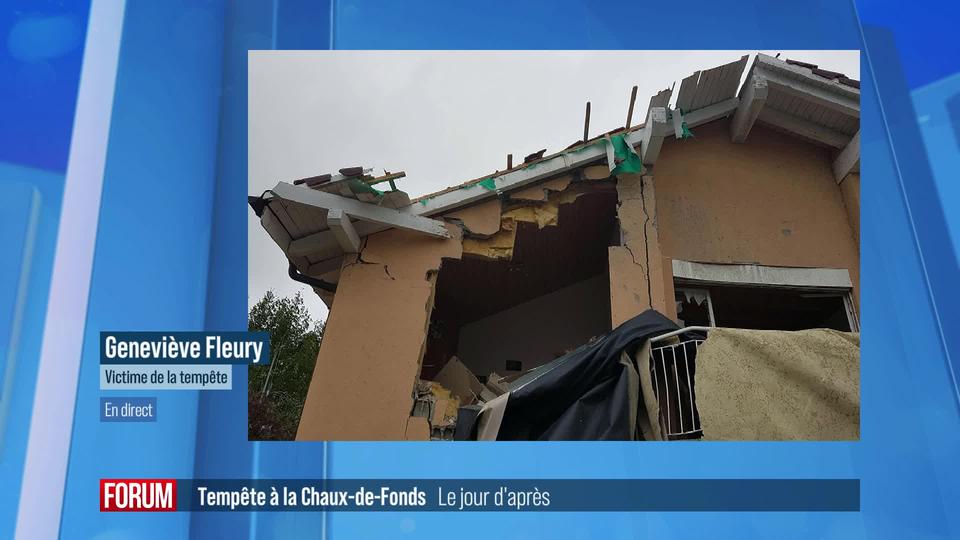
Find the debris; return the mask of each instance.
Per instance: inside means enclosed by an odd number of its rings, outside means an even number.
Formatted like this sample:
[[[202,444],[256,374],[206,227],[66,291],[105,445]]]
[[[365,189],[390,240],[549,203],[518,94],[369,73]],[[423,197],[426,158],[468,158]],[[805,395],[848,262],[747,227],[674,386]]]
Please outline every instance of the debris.
[[[296,180],[293,181],[294,185],[298,185],[305,184],[309,187],[311,187],[329,182],[333,176],[330,174],[324,174],[320,175]]]
[[[364,170],[362,166],[355,167],[348,167],[339,169],[339,173],[346,177],[350,177],[359,176],[363,174]]]
[[[414,403],[410,418],[425,418],[429,424],[430,438],[434,440],[452,440],[457,420],[460,399],[452,395],[450,390],[435,382],[430,381],[418,380],[415,388]]]
[[[541,159],[546,151],[546,149],[542,149],[529,155],[524,158],[524,162],[525,164]]]
[[[497,396],[502,395],[510,391],[509,385],[503,380],[505,379],[495,372],[492,372],[488,377],[485,386]]]
[[[811,69],[817,69],[819,65],[799,61],[795,60],[787,59],[786,62],[788,64],[795,65],[806,68]]]
[[[812,70],[813,73],[819,76],[829,79],[836,79],[845,76],[841,73],[817,68]]]
[[[468,368],[454,355],[434,378],[434,382],[439,384],[450,391],[452,395],[458,397],[461,404],[468,405],[474,403],[486,388]]]
[[[851,79],[842,75],[838,80],[842,84],[855,88],[860,89],[860,82],[857,80]]]

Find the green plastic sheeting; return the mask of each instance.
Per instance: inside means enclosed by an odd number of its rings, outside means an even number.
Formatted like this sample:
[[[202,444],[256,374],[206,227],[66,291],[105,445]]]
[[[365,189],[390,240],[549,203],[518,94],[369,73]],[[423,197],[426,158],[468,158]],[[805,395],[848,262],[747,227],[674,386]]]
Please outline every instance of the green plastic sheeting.
[[[689,128],[686,122],[682,120],[681,125],[681,133],[679,138],[684,139],[693,138],[694,136],[693,132]],[[678,111],[682,118],[683,114],[683,110],[681,109],[676,110]]]
[[[480,186],[490,191],[494,191],[496,190],[494,178],[490,177],[492,178],[487,178],[478,182]]]
[[[373,194],[379,197],[383,197],[383,192],[376,189],[359,179],[350,179],[348,185],[349,187],[354,194],[364,193],[368,193]]]
[[[614,149],[615,161],[618,163],[611,173],[613,175],[635,173],[639,173],[643,171],[643,166],[640,158],[628,145],[623,135],[616,135],[609,137]]]

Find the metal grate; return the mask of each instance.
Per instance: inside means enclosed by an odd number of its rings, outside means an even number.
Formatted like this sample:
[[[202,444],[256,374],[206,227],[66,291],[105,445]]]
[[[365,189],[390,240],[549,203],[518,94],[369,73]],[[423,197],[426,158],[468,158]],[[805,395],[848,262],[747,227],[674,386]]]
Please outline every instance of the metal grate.
[[[696,354],[699,347],[704,341],[703,337],[710,328],[704,327],[689,327],[651,338],[650,367],[655,395],[660,407],[659,422],[665,440],[700,439],[702,435],[699,413],[696,406],[695,386]],[[663,344],[672,338],[677,338],[675,343]]]

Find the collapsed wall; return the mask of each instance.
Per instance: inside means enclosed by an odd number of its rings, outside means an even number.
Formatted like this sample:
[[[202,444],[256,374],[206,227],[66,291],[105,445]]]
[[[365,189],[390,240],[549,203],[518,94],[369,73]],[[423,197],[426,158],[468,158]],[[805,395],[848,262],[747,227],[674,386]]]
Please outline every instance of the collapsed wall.
[[[418,395],[423,396],[429,391],[418,383],[422,372],[436,373],[453,355],[444,352],[427,367],[423,366],[427,339],[436,332],[430,327],[438,279],[444,263],[458,265],[462,259],[504,263],[505,272],[517,271],[508,264],[514,260],[519,235],[537,234],[531,231],[557,230],[562,214],[570,214],[572,205],[585,194],[601,193],[611,201],[612,183],[590,180],[602,176],[595,169],[588,175],[581,170],[443,215],[453,239],[441,240],[398,230],[390,230],[368,236],[358,254],[348,256],[340,271],[338,287],[296,438],[303,440],[385,440],[424,439],[430,436],[430,418],[412,415]],[[606,260],[568,269],[557,263],[558,271],[573,272],[564,280],[579,280],[606,273]],[[595,232],[584,241],[606,250],[608,232],[588,223],[583,229]],[[603,326],[595,334],[609,329],[606,306]],[[475,396],[450,396],[465,404]],[[531,290],[529,295],[538,295],[545,291]],[[544,286],[555,289],[559,281]],[[573,213],[566,220],[581,219]],[[518,294],[509,290],[504,297]],[[476,374],[486,379],[487,373]]]
[[[419,385],[420,379],[432,379],[456,354],[462,325],[601,274],[607,282],[608,330],[652,308],[677,321],[672,259],[720,264],[755,263],[776,266],[848,268],[855,298],[859,298],[859,266],[854,215],[859,206],[859,175],[837,186],[821,149],[758,126],[748,146],[730,143],[723,121],[698,129],[696,142],[672,141],[665,144],[655,168],[612,175],[608,165],[590,165],[441,215],[453,237],[443,240],[393,229],[367,236],[359,254],[347,258],[341,267],[337,292],[299,428],[298,439],[377,440],[427,439],[432,436],[432,422],[448,422],[448,415],[414,414],[418,397],[438,394]],[[445,320],[438,320],[435,304],[439,281],[445,278],[468,284],[455,292],[467,304],[489,304],[487,312],[443,313]],[[584,244],[603,249],[602,263],[578,261],[577,250],[563,252],[579,233]],[[594,227],[597,213],[589,201],[615,205],[612,231]],[[510,282],[511,277],[524,272],[541,272],[540,288]],[[560,277],[544,274],[543,266],[552,264],[562,270]],[[450,395],[461,405],[479,397]],[[477,372],[472,375],[484,379],[497,374]],[[564,257],[563,263],[554,263],[549,256]],[[470,183],[458,189],[481,189]],[[510,301],[490,301],[498,295]],[[526,246],[539,244],[539,253]]]

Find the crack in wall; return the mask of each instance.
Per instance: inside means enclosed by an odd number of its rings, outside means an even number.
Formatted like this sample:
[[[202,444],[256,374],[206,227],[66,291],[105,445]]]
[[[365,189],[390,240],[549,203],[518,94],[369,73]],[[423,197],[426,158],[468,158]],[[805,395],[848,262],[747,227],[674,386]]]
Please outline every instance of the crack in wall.
[[[649,212],[646,206],[646,197],[644,191],[644,181],[641,176],[640,180],[641,208],[644,214],[643,232],[644,240],[644,247],[646,266],[644,269],[646,276],[647,294],[648,304],[652,309],[652,291],[651,280],[648,229],[648,225],[651,221]],[[631,257],[633,255],[631,250]]]

